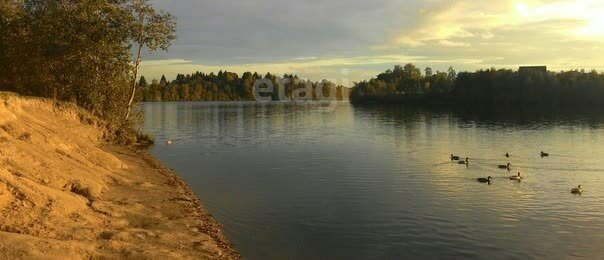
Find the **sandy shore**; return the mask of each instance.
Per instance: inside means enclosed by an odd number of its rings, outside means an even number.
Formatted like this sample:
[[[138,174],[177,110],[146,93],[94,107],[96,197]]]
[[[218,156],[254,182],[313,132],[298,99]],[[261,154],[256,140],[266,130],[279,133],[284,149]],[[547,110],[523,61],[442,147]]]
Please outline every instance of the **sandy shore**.
[[[94,119],[73,106],[45,100],[0,95],[0,258],[7,258],[128,258],[231,259],[240,257],[221,232],[219,226],[203,208],[199,201],[183,181],[146,153],[119,146],[103,144],[103,130],[95,126]]]

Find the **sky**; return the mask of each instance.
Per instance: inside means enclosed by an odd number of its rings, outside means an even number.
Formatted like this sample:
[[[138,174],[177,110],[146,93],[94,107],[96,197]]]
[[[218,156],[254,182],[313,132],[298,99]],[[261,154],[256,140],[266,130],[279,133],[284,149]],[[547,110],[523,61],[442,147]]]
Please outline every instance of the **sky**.
[[[241,73],[246,71],[296,74],[301,77],[316,80],[328,79],[346,85],[371,78],[397,64],[413,63],[422,68],[430,67],[435,71],[445,71],[450,65],[458,71],[472,71],[482,68],[516,68],[522,65],[547,65],[550,70],[589,69],[604,70],[604,0],[557,0],[553,1],[525,0],[492,0],[488,1],[452,0],[272,0],[153,0],[156,7],[175,14],[178,24],[177,39],[167,52],[146,53],[140,72],[147,78],[159,78],[164,73],[168,79],[173,79],[177,73],[188,74],[197,71],[209,73],[225,70]]]

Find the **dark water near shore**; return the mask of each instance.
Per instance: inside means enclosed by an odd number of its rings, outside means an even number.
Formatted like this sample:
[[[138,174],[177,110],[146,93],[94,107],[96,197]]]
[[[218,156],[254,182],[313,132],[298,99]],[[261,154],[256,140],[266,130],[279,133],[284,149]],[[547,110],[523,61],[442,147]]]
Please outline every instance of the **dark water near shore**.
[[[180,173],[204,202],[205,206],[224,226],[225,233],[246,259],[351,259],[421,257],[509,258],[596,258],[604,254],[604,119],[593,115],[557,116],[545,114],[467,114],[397,107],[379,108],[354,107],[346,103],[331,104],[181,103],[143,103],[144,129],[155,136],[158,144],[150,150],[155,156]],[[451,163],[448,156],[452,153],[470,157],[470,167]],[[521,184],[504,178],[521,171],[526,178]],[[581,196],[571,195],[569,190],[579,184],[585,185],[585,193]],[[492,185],[476,183],[475,178],[494,176]],[[512,163],[512,173],[497,169],[497,164]],[[552,154],[549,158],[541,158],[538,153],[543,150]],[[164,145],[166,139],[174,140],[172,145]],[[503,156],[507,151],[513,156],[508,159]]]

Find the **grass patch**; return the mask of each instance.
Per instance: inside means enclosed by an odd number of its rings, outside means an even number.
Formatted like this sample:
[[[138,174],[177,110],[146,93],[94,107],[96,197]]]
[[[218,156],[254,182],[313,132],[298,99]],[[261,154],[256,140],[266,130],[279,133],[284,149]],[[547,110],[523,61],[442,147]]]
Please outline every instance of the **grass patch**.
[[[154,137],[148,134],[140,133],[137,136],[137,145],[144,146],[149,146],[155,143],[155,141]]]

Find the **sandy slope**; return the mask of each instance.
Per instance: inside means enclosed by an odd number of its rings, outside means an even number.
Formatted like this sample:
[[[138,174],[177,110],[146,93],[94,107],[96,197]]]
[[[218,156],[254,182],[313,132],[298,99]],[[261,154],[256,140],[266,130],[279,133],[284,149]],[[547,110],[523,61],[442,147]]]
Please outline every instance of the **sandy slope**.
[[[102,131],[95,126],[87,117],[75,107],[46,100],[0,95],[0,259],[34,257],[67,258],[236,258],[237,254],[233,251],[215,223],[200,206],[198,201],[182,181],[147,155],[123,147],[103,145]]]

